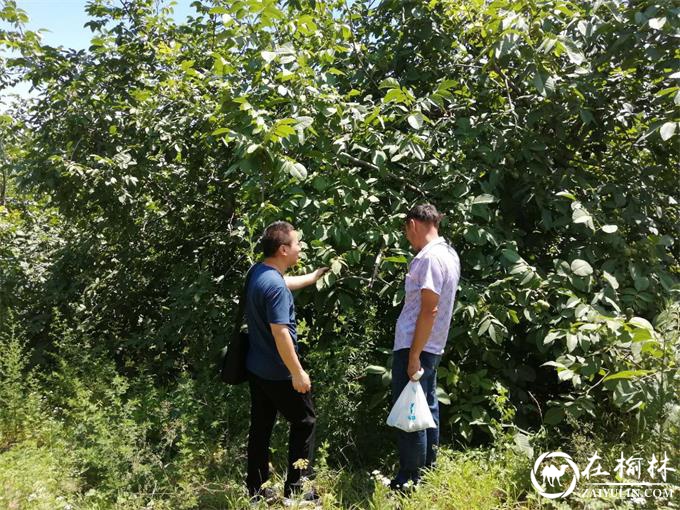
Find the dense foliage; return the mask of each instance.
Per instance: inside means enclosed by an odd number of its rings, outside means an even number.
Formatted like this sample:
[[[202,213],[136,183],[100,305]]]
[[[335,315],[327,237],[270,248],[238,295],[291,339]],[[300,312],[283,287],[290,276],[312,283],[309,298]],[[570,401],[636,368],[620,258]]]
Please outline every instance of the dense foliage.
[[[404,213],[415,203],[430,201],[447,215],[440,232],[460,251],[463,277],[440,378],[446,443],[485,443],[510,431],[529,453],[524,435],[548,427],[567,432],[580,420],[594,421],[599,429],[633,437],[677,431],[678,295],[680,210],[677,186],[680,176],[680,9],[674,1],[456,0],[345,2],[251,0],[194,2],[195,14],[183,23],[174,21],[168,8],[151,0],[91,1],[87,6],[93,38],[88,52],[50,47],[24,28],[25,17],[12,0],[0,9],[0,88],[27,79],[38,93],[0,116],[2,182],[0,214],[0,324],[7,346],[25,353],[12,373],[33,371],[48,406],[58,406],[57,418],[86,442],[101,433],[106,419],[123,423],[129,451],[139,451],[137,484],[158,477],[156,464],[206,455],[220,444],[239,450],[248,414],[243,390],[219,387],[213,358],[225,341],[244,271],[257,257],[257,239],[263,227],[277,218],[292,221],[302,233],[306,256],[298,271],[325,264],[332,268],[317,288],[296,295],[302,343],[318,392],[322,440],[329,441],[331,459],[372,462],[391,446],[384,428],[388,358],[409,254],[401,229]],[[93,484],[131,460],[119,451],[102,459],[102,444],[93,444],[88,474]],[[19,439],[0,428],[0,448]],[[95,418],[85,419],[88,404],[97,407]],[[118,406],[99,410],[96,402],[110,402]]]

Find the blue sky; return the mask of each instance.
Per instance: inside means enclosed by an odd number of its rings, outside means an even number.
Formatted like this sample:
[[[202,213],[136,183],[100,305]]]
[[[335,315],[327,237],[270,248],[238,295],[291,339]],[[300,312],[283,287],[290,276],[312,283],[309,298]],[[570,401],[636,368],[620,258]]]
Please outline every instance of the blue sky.
[[[17,0],[17,5],[27,13],[30,19],[28,28],[32,30],[43,28],[50,30],[43,34],[43,41],[47,44],[55,46],[61,45],[76,49],[83,49],[88,47],[91,36],[91,31],[83,25],[89,20],[85,11],[86,0]],[[192,0],[176,0],[175,11],[175,16],[179,21],[195,11],[190,6]]]
[[[53,46],[62,46],[75,49],[88,49],[92,34],[91,30],[83,25],[89,20],[85,10],[86,0],[17,0],[18,7],[26,12],[30,19],[27,26],[29,30],[47,29],[48,31],[42,33],[42,39],[44,43]],[[175,12],[175,17],[179,22],[196,11],[190,6],[192,0],[176,0],[174,8]],[[28,84],[20,84],[11,91],[23,96],[28,95]]]

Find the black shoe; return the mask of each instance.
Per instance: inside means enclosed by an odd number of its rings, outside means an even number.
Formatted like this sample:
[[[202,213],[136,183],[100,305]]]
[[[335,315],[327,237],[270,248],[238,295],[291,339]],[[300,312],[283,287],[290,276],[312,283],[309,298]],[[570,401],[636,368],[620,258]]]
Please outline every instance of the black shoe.
[[[401,493],[406,494],[415,490],[417,483],[410,480],[405,482],[401,482],[395,479],[390,482],[390,490]]]
[[[269,505],[274,503],[278,500],[278,496],[275,490],[271,488],[267,487],[257,491],[251,496],[250,501],[250,506],[257,506],[263,502]]]

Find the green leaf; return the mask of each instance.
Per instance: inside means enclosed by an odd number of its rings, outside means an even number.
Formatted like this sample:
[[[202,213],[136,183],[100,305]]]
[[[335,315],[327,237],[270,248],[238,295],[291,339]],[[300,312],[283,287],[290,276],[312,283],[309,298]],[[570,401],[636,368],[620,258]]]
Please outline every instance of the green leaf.
[[[261,54],[262,58],[264,59],[266,63],[270,63],[276,58],[278,54],[276,52],[266,51],[262,51]]]
[[[529,441],[529,437],[526,435],[521,433],[517,433],[514,437],[514,442],[518,450],[519,450],[530,459],[532,459],[534,454],[534,450]]]
[[[406,102],[406,95],[399,89],[394,88],[388,91],[383,99],[385,103],[391,102],[402,103]]]
[[[556,339],[560,337],[561,333],[554,331],[550,331],[545,337],[543,341],[544,346],[545,345],[552,345]],[[550,363],[552,362],[547,362]]]
[[[666,17],[660,17],[658,18],[652,18],[648,21],[650,28],[657,30],[661,30],[665,24],[666,22]]]
[[[643,276],[639,276],[634,279],[634,285],[636,289],[636,290],[641,292],[646,290],[650,287],[650,282],[649,278]]]
[[[327,71],[328,73],[333,75],[342,76],[347,75],[344,72],[334,67],[332,67]]]
[[[497,201],[496,197],[490,194],[483,194],[475,197],[472,202],[473,205],[493,203]]]
[[[545,88],[543,78],[541,74],[542,73],[537,72],[534,76],[533,82],[535,87],[539,94],[543,95]]]
[[[572,193],[567,191],[556,192],[556,196],[564,197],[574,201],[576,200],[576,196]]]
[[[582,64],[584,62],[585,58],[576,45],[573,41],[567,40],[563,40],[563,47],[569,59],[573,64],[578,65]]]
[[[399,89],[400,85],[399,83],[396,79],[392,78],[388,78],[380,82],[379,87],[381,89]]]
[[[380,375],[384,374],[387,370],[385,367],[381,366],[373,365],[369,365],[366,369],[366,373],[369,374],[376,375]]]
[[[451,400],[449,395],[448,394],[442,387],[438,386],[436,392],[437,398],[440,403],[445,405],[449,405],[451,404]]]
[[[296,133],[296,130],[292,127],[288,125],[283,124],[276,126],[273,133],[277,136],[281,138],[286,139],[290,136]]]
[[[631,379],[646,375],[652,371],[648,370],[626,370],[624,371],[618,372],[614,374],[604,377],[603,381],[613,380],[620,379]]]
[[[515,250],[511,249],[503,249],[502,252],[503,257],[510,262],[515,263],[519,262],[519,261],[523,259],[521,257]]]
[[[578,345],[578,335],[570,333],[568,333],[566,339],[567,348],[569,352],[571,352],[575,350],[575,349]]]
[[[531,270],[527,270],[524,277],[523,278],[520,282],[521,287],[522,286],[527,284],[534,279],[534,277],[535,273]]]
[[[603,271],[603,276],[605,279],[614,290],[616,290],[619,288],[619,284],[617,279],[612,275],[606,271]]]
[[[590,124],[594,122],[595,120],[593,115],[591,111],[587,109],[582,108],[578,110],[581,118],[585,124]]]
[[[581,259],[575,259],[571,264],[571,270],[575,275],[584,277],[592,274],[593,270],[592,266],[586,261]]]
[[[291,172],[292,175],[298,179],[301,180],[305,179],[307,176],[307,170],[303,164],[299,163],[294,163],[293,168],[294,166],[294,171]]]
[[[500,339],[499,338],[496,332],[496,329],[493,324],[490,324],[488,330],[489,335],[494,342],[498,343]]]
[[[645,319],[641,317],[632,317],[628,322],[632,325],[638,328],[641,328],[646,329],[650,331],[654,331],[654,329],[651,323]]]
[[[400,287],[394,294],[393,296],[392,303],[395,307],[399,305],[403,299],[404,297],[404,290]]]
[[[481,336],[486,333],[489,328],[491,324],[491,319],[488,318],[481,322],[476,335]]]
[[[663,141],[666,141],[672,137],[675,133],[677,122],[666,122],[661,126],[660,131],[660,135]]]
[[[331,271],[336,275],[340,273],[342,269],[342,265],[341,263],[338,259],[334,259],[331,265]]]
[[[582,208],[578,208],[573,211],[572,215],[572,219],[573,223],[587,223],[592,220],[591,215],[586,210]]]
[[[573,378],[575,374],[572,370],[568,369],[566,369],[558,372],[558,379],[563,382],[569,380]]]
[[[296,129],[305,129],[310,127],[313,123],[313,118],[309,116],[297,116],[299,117],[295,117],[296,122]]]
[[[423,124],[423,118],[422,114],[418,113],[414,114],[412,114],[408,116],[408,122],[411,127],[416,130],[420,130],[422,128]]]
[[[647,329],[640,328],[633,331],[632,338],[633,342],[639,342],[643,341],[652,340],[653,336],[651,331]]]
[[[544,85],[545,91],[550,92],[548,93],[554,94],[556,89],[557,80],[554,76],[550,76],[545,80]]]
[[[552,425],[556,425],[560,423],[564,419],[565,415],[565,410],[561,407],[552,407],[547,410],[543,418],[545,424]]]
[[[299,180],[304,180],[307,176],[307,171],[303,164],[287,159],[285,159],[281,164],[282,170],[287,173]]]

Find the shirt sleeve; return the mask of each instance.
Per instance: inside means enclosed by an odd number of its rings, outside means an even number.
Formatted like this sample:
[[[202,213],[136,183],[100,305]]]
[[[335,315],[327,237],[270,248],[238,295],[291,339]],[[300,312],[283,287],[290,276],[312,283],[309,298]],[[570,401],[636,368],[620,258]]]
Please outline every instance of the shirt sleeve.
[[[427,289],[432,291],[441,296],[444,280],[444,274],[440,263],[435,258],[427,257],[420,262],[421,267],[419,269],[419,290]]]
[[[269,324],[290,324],[290,294],[285,286],[276,286],[269,289],[265,294],[265,301],[266,319]]]

